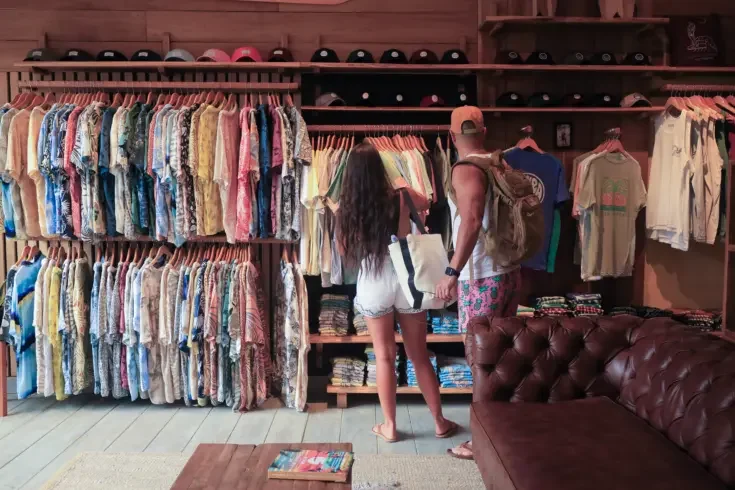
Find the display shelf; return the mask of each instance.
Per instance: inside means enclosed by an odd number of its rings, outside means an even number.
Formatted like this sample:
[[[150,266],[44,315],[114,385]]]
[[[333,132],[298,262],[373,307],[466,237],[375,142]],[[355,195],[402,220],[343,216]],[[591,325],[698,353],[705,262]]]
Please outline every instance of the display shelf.
[[[624,65],[541,65],[519,64],[489,64],[484,66],[482,71],[493,72],[497,77],[507,72],[552,72],[575,73],[598,73],[621,74],[664,74],[713,75],[724,75],[735,74],[735,66],[715,67],[690,67],[655,65],[644,66]]]
[[[611,108],[591,107],[549,107],[545,108],[527,107],[481,107],[482,112],[503,113],[580,113],[613,114],[628,115],[633,114],[637,115],[649,113],[658,113],[663,111],[665,107],[649,107],[629,108],[615,107]],[[349,106],[330,106],[326,107],[316,106],[302,106],[302,111],[317,112],[394,112],[417,113],[450,112],[454,110],[454,107],[371,107]]]
[[[486,32],[492,35],[499,33],[504,27],[511,26],[562,26],[566,25],[579,26],[583,25],[595,27],[630,27],[642,29],[649,29],[656,26],[664,26],[669,24],[669,18],[649,17],[618,18],[608,19],[597,17],[559,17],[537,16],[488,16],[480,23],[479,30],[482,32]]]
[[[347,395],[362,394],[378,394],[377,387],[362,386],[356,387],[349,387],[335,386],[331,384],[327,386],[327,393],[337,395],[337,406],[340,408],[347,408]],[[440,393],[450,395],[472,395],[472,388],[440,388]],[[396,387],[396,394],[421,394],[421,389],[417,387],[401,386]]]
[[[188,71],[211,72],[273,72],[296,71],[303,69],[305,64],[297,62],[244,62],[236,63],[228,62],[224,63],[210,62],[131,62],[24,62],[14,63],[15,67],[23,71],[34,71],[39,73],[84,71],[115,72],[127,71],[171,73]]]
[[[365,336],[350,335],[346,336],[324,336],[317,334],[312,334],[309,339],[311,344],[369,344],[373,342],[369,335]],[[427,334],[427,343],[463,343],[464,339],[464,335],[451,335]],[[394,339],[398,343],[403,343],[402,335],[396,334]]]

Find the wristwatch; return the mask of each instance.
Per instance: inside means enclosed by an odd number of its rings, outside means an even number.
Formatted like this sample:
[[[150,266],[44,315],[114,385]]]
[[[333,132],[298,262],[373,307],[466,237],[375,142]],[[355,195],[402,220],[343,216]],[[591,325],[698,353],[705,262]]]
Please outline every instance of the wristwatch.
[[[447,267],[445,271],[445,275],[450,276],[458,277],[460,276],[460,272],[455,269],[451,267]]]

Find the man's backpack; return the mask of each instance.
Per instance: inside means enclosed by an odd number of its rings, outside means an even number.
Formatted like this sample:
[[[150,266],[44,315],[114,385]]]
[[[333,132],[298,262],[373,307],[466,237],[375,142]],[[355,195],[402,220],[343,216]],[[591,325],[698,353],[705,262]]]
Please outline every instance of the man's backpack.
[[[518,264],[534,256],[543,247],[544,237],[544,221],[543,210],[539,198],[535,195],[531,182],[523,172],[513,169],[502,160],[502,152],[498,151],[485,157],[478,155],[471,155],[455,164],[453,168],[460,164],[470,164],[482,170],[488,177],[488,191],[492,199],[490,209],[489,229],[481,229],[480,234],[487,255],[500,267],[507,267]],[[453,202],[457,203],[455,191],[449,181],[448,193]]]

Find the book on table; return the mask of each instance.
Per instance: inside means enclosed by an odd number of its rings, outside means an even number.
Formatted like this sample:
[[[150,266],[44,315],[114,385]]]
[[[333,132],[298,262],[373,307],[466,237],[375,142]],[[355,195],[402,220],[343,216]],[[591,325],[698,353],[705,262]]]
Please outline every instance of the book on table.
[[[273,479],[310,480],[336,482],[347,482],[354,460],[354,453],[343,451],[293,450],[281,450],[279,454],[268,469],[268,478]]]

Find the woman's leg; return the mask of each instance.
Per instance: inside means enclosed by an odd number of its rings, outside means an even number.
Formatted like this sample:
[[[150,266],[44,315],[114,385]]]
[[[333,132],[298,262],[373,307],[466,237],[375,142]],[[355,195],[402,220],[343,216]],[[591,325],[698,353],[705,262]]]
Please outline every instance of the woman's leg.
[[[394,316],[392,313],[376,318],[365,318],[372,340],[376,358],[377,385],[380,403],[384,418],[382,426],[378,426],[374,429],[388,439],[395,439],[397,434],[395,421],[396,417],[396,379],[395,368],[396,348],[394,328]]]
[[[427,329],[426,312],[422,313],[400,313],[399,318],[405,349],[408,357],[413,363],[418,383],[424,398],[434,418],[436,434],[440,435],[445,433],[452,428],[452,423],[443,417],[439,388],[437,377],[429,358],[426,341]]]

